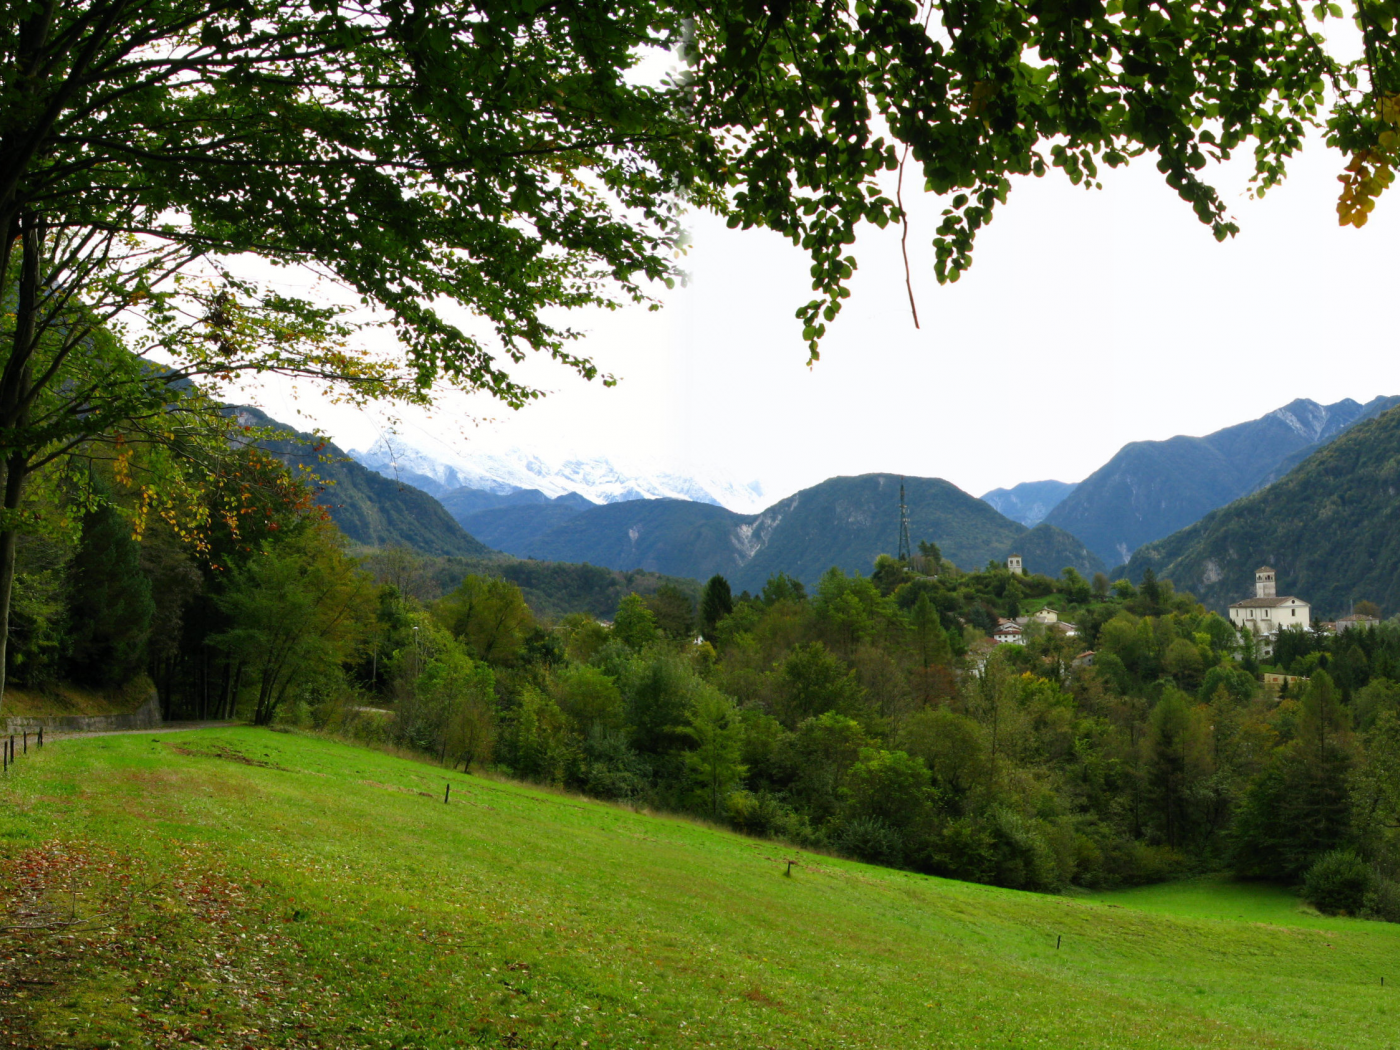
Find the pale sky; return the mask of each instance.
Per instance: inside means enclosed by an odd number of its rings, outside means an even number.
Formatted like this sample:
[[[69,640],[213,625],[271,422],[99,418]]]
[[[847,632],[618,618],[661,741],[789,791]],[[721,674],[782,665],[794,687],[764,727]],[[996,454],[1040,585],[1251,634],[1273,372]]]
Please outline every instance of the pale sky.
[[[936,197],[914,197],[910,245],[922,330],[911,324],[896,230],[864,230],[854,249],[861,266],[845,311],[829,329],[820,361],[809,370],[794,310],[810,298],[807,257],[767,231],[730,231],[708,216],[693,217],[692,285],[668,294],[664,311],[574,316],[574,324],[590,331],[583,350],[623,381],[612,390],[536,364],[524,374],[554,394],[518,412],[450,397],[433,417],[405,419],[406,437],[431,434],[465,454],[512,444],[552,458],[603,455],[621,465],[760,481],[773,500],[834,475],[883,471],[945,478],[972,494],[1043,478],[1080,481],[1128,441],[1204,433],[1255,417],[1301,396],[1323,403],[1400,393],[1395,355],[1400,187],[1383,196],[1366,229],[1339,228],[1334,210],[1344,158],[1317,144],[1295,162],[1289,182],[1260,202],[1248,200],[1239,171],[1213,171],[1242,232],[1221,245],[1161,180],[1150,157],[1104,176],[1105,190],[1086,193],[1056,174],[1019,180],[992,226],[980,233],[974,267],[956,286],[939,287],[932,274],[930,241],[941,205]],[[282,390],[266,389],[258,400],[272,415],[303,426],[314,420],[346,448],[365,447],[385,424],[376,413],[349,413],[304,396],[293,405]],[[496,425],[463,425],[471,412],[503,418]]]

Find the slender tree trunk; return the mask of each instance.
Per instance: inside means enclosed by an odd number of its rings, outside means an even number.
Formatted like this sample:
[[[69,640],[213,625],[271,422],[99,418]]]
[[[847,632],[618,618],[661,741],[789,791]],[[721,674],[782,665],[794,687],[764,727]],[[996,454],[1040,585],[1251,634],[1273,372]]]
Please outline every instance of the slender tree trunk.
[[[8,654],[8,641],[13,584],[16,566],[19,510],[29,470],[29,451],[16,443],[28,419],[41,266],[42,224],[34,215],[20,215],[19,232],[22,248],[14,337],[9,360],[0,379],[0,430],[11,435],[9,447],[3,449],[5,472],[3,499],[3,518],[0,522],[0,706],[3,702]]]
[[[225,719],[235,718],[237,701],[240,692],[242,675],[244,668],[243,662],[239,660],[236,665],[232,684],[227,701]]]

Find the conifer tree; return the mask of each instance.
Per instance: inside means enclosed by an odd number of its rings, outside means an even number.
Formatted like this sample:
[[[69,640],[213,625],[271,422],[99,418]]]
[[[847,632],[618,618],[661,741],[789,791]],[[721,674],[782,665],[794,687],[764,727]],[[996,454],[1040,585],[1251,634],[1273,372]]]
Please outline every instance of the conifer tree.
[[[94,686],[113,686],[125,683],[144,668],[149,629],[155,609],[150,582],[140,567],[140,545],[132,536],[130,523],[112,506],[105,503],[84,517],[82,540],[71,567],[71,590],[70,615],[72,630],[70,665],[75,679]]]
[[[724,576],[716,574],[707,583],[702,597],[700,610],[703,635],[706,640],[713,643],[716,639],[715,633],[718,623],[733,611],[733,600],[730,585]]]

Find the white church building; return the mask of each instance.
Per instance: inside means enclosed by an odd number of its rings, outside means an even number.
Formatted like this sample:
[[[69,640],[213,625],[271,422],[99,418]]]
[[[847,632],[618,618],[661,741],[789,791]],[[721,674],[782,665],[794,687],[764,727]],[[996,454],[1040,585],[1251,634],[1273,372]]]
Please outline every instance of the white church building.
[[[1272,654],[1272,640],[1279,630],[1297,626],[1306,632],[1310,627],[1310,603],[1294,596],[1278,596],[1276,588],[1276,572],[1272,567],[1264,566],[1256,570],[1256,596],[1229,605],[1230,622],[1239,631],[1249,630],[1262,641],[1261,654],[1267,656]]]

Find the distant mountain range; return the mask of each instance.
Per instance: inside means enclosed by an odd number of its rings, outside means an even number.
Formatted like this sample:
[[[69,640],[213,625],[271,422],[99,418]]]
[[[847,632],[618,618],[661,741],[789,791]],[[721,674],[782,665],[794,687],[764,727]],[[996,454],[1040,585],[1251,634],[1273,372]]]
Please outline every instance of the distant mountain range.
[[[536,501],[474,511],[457,519],[479,538],[517,556],[592,564],[615,569],[635,568],[703,580],[716,573],[725,575],[736,590],[760,588],[770,575],[783,571],[811,585],[832,565],[852,573],[869,574],[877,555],[898,549],[898,475],[872,474],[833,478],[779,502],[757,514],[739,514],[716,505],[676,499],[633,500],[580,509],[576,503]],[[1089,575],[1104,565],[1073,537],[1046,525],[1031,531],[942,479],[904,478],[912,542],[936,541],[947,558],[966,568],[979,568],[1012,552],[1021,553],[1028,569],[1056,575],[1068,564]]]
[[[407,545],[427,554],[479,558],[493,552],[463,529],[437,500],[411,485],[398,484],[348,458],[338,447],[282,424],[252,406],[237,406],[229,409],[242,425],[279,429],[288,435],[285,440],[265,441],[262,446],[298,474],[313,473],[317,502],[326,507],[337,526],[354,542],[374,547]]]
[[[1265,563],[1277,569],[1279,594],[1294,594],[1313,603],[1315,617],[1329,618],[1346,613],[1357,599],[1378,602],[1387,616],[1400,612],[1400,428],[1400,408],[1358,424],[1308,456],[1293,471],[1262,490],[1212,512],[1185,529],[1139,548],[1127,566],[1130,578],[1140,580],[1147,567],[1218,610],[1253,593],[1254,570]]]
[[[698,477],[665,472],[629,472],[602,458],[549,461],[538,455],[517,449],[501,453],[480,452],[466,457],[445,448],[430,450],[414,444],[392,431],[368,449],[350,453],[359,463],[385,476],[412,485],[440,498],[461,488],[503,495],[533,490],[548,498],[574,493],[596,504],[651,498],[674,498],[725,506],[744,514],[764,507],[762,487],[756,481],[744,486],[724,479]]]
[[[1011,488],[998,488],[985,493],[981,498],[1005,516],[1032,528],[1045,519],[1048,513],[1076,489],[1077,484],[1051,480],[1021,483]]]
[[[1260,418],[1201,437],[1178,436],[1164,441],[1143,441],[1126,444],[1108,463],[1093,473],[1047,513],[1044,521],[1076,536],[1107,565],[1122,565],[1142,545],[1160,539],[1201,519],[1204,515],[1281,477],[1291,467],[1356,424],[1399,404],[1400,397],[1379,397],[1364,405],[1348,399],[1326,406],[1301,398]]]
[[[1129,568],[1138,575],[1149,564],[1194,582],[1180,584],[1212,601],[1240,590],[1215,550],[1193,562],[1197,531],[1176,532],[1253,490],[1297,492],[1297,478],[1316,474],[1319,450],[1400,402],[1400,397],[1383,397],[1362,405],[1350,399],[1324,406],[1303,398],[1260,418],[1205,436],[1126,444],[1108,463],[1078,485],[1048,480],[993,490],[978,500],[942,479],[877,474],[831,478],[760,510],[749,509],[762,489],[666,474],[626,474],[605,460],[571,460],[556,465],[520,452],[465,460],[398,444],[394,435],[348,460],[332,445],[316,453],[294,440],[268,445],[285,463],[309,467],[325,484],[318,497],[349,537],[368,546],[403,544],[437,555],[479,558],[506,555],[562,563],[583,563],[618,571],[639,570],[698,580],[721,572],[737,590],[760,588],[771,574],[783,571],[811,585],[831,566],[867,574],[879,553],[893,553],[898,543],[898,486],[905,482],[912,541],[935,541],[951,561],[970,570],[1019,552],[1029,570],[1055,575],[1068,565],[1087,575],[1123,561],[1149,543]],[[277,425],[254,408],[237,411],[253,425]],[[1382,597],[1375,579],[1349,570],[1341,578],[1360,580]],[[1284,562],[1280,553],[1262,559]]]

